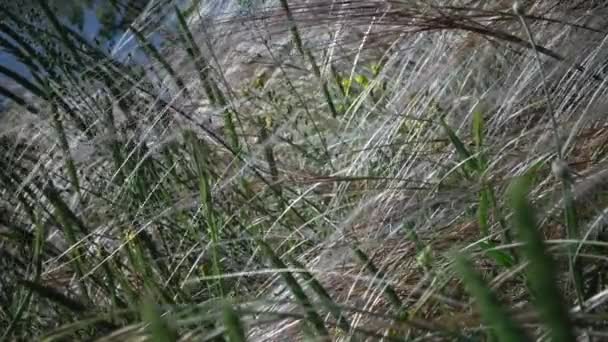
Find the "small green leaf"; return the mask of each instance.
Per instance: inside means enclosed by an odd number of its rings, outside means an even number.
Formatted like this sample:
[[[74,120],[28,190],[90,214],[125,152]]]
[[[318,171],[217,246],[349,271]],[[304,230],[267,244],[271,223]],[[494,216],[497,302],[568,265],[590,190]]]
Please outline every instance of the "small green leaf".
[[[367,87],[369,83],[369,81],[367,77],[363,75],[358,75],[356,76],[355,77],[355,82],[364,87]]]
[[[382,69],[382,65],[378,63],[373,63],[371,66],[372,74],[377,77]]]
[[[348,95],[350,91],[350,88],[352,84],[352,81],[349,79],[342,79],[341,82],[342,88],[343,86],[345,96],[349,96]]]
[[[441,118],[441,123],[444,129],[447,134],[450,141],[454,146],[458,155],[459,155],[460,159],[465,162],[468,167],[472,170],[478,170],[478,164],[476,159],[472,155],[468,149],[466,148],[464,143],[460,140],[456,134],[448,124]]]
[[[506,268],[509,268],[515,265],[515,261],[513,257],[509,254],[505,252],[499,250],[493,249],[497,246],[493,243],[489,242],[483,242],[480,246],[486,255],[492,259],[497,264]]]

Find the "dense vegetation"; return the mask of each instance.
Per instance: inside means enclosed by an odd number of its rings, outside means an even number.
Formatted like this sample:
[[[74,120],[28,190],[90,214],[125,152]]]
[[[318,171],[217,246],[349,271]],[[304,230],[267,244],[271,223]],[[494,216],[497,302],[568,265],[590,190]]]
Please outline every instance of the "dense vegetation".
[[[606,76],[607,8],[599,1],[364,0],[336,1],[308,0],[193,2],[114,0],[98,13],[104,25],[95,40],[84,36],[78,9],[67,10],[52,1],[37,0],[20,7],[9,1],[0,2],[0,48],[28,71],[24,75],[0,60],[1,94],[10,104],[1,115],[0,146],[0,340],[290,341],[294,340],[389,341],[449,340],[470,341],[600,341],[607,337],[606,240],[607,171]],[[127,59],[120,46],[134,47]]]

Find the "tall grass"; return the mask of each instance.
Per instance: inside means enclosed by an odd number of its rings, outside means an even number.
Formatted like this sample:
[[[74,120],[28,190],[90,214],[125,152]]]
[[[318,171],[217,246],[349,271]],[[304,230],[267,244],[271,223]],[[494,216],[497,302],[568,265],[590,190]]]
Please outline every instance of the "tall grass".
[[[608,135],[601,113],[605,106],[604,5],[589,2],[527,1],[513,13],[512,4],[499,1],[280,1],[273,3],[226,2],[223,13],[204,13],[216,4],[156,2],[125,33],[148,65],[131,65],[90,42],[60,20],[62,15],[38,0],[40,27],[29,17],[1,4],[0,47],[22,60],[33,76],[24,78],[0,62],[0,72],[13,82],[0,90],[13,104],[2,116],[0,175],[0,266],[0,326],[5,340],[226,340],[233,341],[338,340],[342,341],[497,340],[503,341],[600,339],[605,335],[604,278],[605,147]],[[161,46],[150,44],[150,34],[166,35]]]

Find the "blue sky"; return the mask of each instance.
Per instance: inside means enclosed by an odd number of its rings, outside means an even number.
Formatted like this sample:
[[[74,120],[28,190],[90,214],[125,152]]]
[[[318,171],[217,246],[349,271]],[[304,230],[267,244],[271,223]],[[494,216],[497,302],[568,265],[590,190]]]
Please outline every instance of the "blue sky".
[[[85,23],[83,32],[86,38],[91,39],[99,32],[100,24],[97,18],[93,9],[87,9],[85,12]],[[14,71],[15,71],[24,76],[28,76],[27,70],[24,65],[18,62],[11,54],[4,52],[0,49],[0,64]],[[0,77],[4,77],[2,74]]]
[[[99,21],[97,18],[94,8],[85,9],[84,18],[84,23],[82,33],[89,41],[93,42],[93,40],[98,34],[101,26]],[[21,75],[30,78],[31,76],[24,65],[19,62],[10,54],[0,50],[0,65],[4,66]],[[127,45],[121,47],[122,53],[117,54],[116,58],[119,59],[126,57],[128,51],[132,51],[137,45],[135,40],[131,39]],[[4,75],[0,74],[0,84],[10,80]],[[160,41],[159,35],[157,35],[152,37],[152,41],[157,45]],[[0,105],[5,100],[1,95],[0,97]],[[143,59],[137,58],[138,61]],[[120,36],[115,37],[120,39]]]

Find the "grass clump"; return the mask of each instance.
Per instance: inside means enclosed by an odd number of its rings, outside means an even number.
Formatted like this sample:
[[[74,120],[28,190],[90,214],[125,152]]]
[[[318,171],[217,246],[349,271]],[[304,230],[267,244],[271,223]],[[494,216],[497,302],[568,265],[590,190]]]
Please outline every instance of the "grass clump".
[[[601,112],[606,99],[603,78],[603,5],[590,2],[528,1],[514,13],[509,2],[444,0],[432,4],[416,1],[279,1],[271,3],[245,2],[155,2],[126,28],[132,54],[146,63],[132,63],[96,44],[62,20],[61,13],[39,0],[30,14],[0,4],[0,47],[28,68],[27,78],[0,62],[0,72],[11,81],[0,86],[0,93],[12,101],[2,117],[0,172],[0,325],[3,340],[61,340],[256,341],[309,340],[338,341],[502,340],[506,341],[600,339],[605,335],[605,168],[608,133]]]

